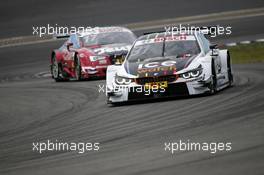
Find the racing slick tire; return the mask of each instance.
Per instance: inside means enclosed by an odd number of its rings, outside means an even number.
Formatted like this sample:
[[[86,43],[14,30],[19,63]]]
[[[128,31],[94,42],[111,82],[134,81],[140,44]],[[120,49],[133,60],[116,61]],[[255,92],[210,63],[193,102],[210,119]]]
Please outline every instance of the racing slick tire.
[[[57,61],[56,57],[54,55],[52,58],[51,72],[53,79],[57,82],[59,82],[63,80],[63,78],[61,76],[61,68],[58,62]]]
[[[229,87],[232,87],[233,85],[233,80],[234,82],[233,77],[233,76],[231,64],[231,59],[229,54],[228,52],[227,59],[227,69],[228,73]]]
[[[210,91],[209,89],[209,94],[212,95],[216,93],[217,91],[217,78],[215,69],[215,65],[214,61],[212,61],[211,68],[212,71],[211,80],[209,87]]]
[[[82,71],[80,60],[78,56],[79,55],[77,55],[74,61],[75,71],[76,80],[78,81],[82,80],[82,76],[81,69]]]

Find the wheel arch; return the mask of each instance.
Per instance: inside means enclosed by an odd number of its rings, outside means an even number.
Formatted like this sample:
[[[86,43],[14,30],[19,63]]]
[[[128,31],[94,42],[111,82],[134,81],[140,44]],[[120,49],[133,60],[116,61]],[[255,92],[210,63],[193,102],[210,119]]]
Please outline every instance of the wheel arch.
[[[59,64],[63,58],[61,53],[57,50],[53,50],[51,54],[50,61],[51,65],[53,63],[53,59],[55,56],[55,58]]]

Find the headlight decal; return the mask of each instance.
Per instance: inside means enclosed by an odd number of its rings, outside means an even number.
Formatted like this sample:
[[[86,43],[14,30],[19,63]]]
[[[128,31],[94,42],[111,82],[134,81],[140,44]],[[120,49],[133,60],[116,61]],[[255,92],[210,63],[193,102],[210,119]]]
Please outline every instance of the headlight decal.
[[[203,69],[202,70],[201,64],[198,68],[184,73],[179,76],[185,79],[195,78],[199,77],[202,73]]]
[[[115,78],[115,80],[116,84],[121,85],[128,85],[133,82],[133,79],[122,77],[116,75]]]
[[[190,75],[193,77],[198,77],[199,76],[201,71],[200,70],[197,70],[190,72]]]
[[[186,72],[188,73],[183,73],[182,76],[184,79],[188,79],[192,77],[191,76],[190,72]]]

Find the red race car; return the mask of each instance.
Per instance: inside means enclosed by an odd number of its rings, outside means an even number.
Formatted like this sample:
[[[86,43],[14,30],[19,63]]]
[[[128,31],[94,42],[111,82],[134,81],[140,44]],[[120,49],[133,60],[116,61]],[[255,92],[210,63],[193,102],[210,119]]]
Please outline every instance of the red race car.
[[[53,50],[51,56],[50,60],[51,64],[50,66],[52,78],[56,81],[62,81],[72,79],[80,80],[83,79],[87,79],[93,77],[106,77],[106,70],[107,66],[113,64],[118,61],[126,55],[131,47],[136,38],[135,34],[127,28],[119,27],[95,27],[80,33],[71,34],[66,42],[58,49]]]

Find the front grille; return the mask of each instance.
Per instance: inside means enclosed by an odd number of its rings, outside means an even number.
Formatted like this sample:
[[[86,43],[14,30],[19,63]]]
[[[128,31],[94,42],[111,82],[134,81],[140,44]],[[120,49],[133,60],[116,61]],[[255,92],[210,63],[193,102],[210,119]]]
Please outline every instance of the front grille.
[[[173,84],[168,84],[168,88],[165,89],[165,92],[159,92],[155,93],[151,91],[150,92],[140,91],[135,90],[132,88],[129,89],[128,100],[140,100],[157,98],[174,97],[188,96],[189,94],[189,92],[186,83],[171,83]]]
[[[144,85],[147,83],[155,82],[159,82],[163,81],[172,82],[176,80],[177,78],[177,76],[175,75],[170,75],[168,76],[163,76],[153,77],[149,77],[137,78],[136,81],[137,84]]]

